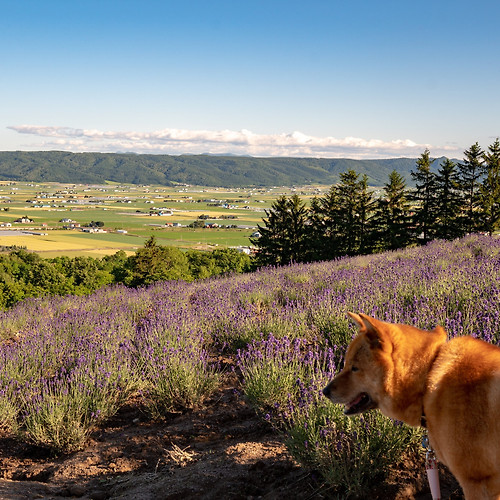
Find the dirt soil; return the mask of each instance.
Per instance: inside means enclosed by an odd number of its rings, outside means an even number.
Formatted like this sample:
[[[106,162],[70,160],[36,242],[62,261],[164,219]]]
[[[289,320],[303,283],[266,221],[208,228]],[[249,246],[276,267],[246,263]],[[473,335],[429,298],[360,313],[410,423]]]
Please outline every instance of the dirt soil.
[[[267,499],[305,500],[334,498],[317,474],[301,467],[290,457],[279,435],[248,406],[238,390],[238,378],[231,374],[224,387],[199,410],[173,415],[163,422],[151,422],[141,410],[140,404],[132,402],[102,428],[96,431],[84,449],[70,455],[55,457],[42,448],[21,443],[9,437],[0,436],[0,499],[11,500],[39,499],[57,500],[74,498],[100,500],[114,499],[135,500],[158,500],[221,499],[240,500]],[[407,469],[406,473],[395,473],[389,484],[375,487],[371,499],[418,500],[432,500],[421,463]],[[460,489],[450,475],[441,471],[442,499],[463,499]]]

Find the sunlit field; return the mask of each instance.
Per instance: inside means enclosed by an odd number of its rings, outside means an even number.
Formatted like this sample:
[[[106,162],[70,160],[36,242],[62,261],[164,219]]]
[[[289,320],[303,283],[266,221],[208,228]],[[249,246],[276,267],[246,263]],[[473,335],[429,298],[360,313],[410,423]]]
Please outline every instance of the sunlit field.
[[[96,257],[111,254],[121,250],[132,252],[143,245],[149,236],[154,235],[159,245],[168,245],[182,248],[207,249],[218,247],[244,246],[249,245],[250,230],[170,228],[152,228],[147,230],[124,234],[105,233],[101,234],[87,234],[73,231],[55,230],[37,235],[22,234],[21,231],[16,231],[14,236],[0,236],[0,244],[6,246],[17,245],[38,253],[47,258],[59,255],[82,256],[87,255]]]
[[[153,234],[160,245],[170,245],[188,249],[209,249],[215,247],[234,247],[251,245],[249,238],[265,215],[265,211],[280,194],[291,194],[293,189],[281,188],[250,190],[225,190],[216,188],[140,186],[110,184],[101,186],[65,185],[54,183],[36,184],[3,182],[0,186],[0,224],[11,224],[0,229],[18,229],[7,236],[0,234],[0,246],[20,246],[48,257],[63,255],[75,256],[79,255],[102,256],[121,250],[132,252],[143,244]],[[69,219],[83,227],[93,221],[102,223],[102,228],[107,233],[83,233],[78,229],[62,229],[69,224],[64,219]],[[209,217],[203,222],[218,224],[216,228],[189,228],[201,215]],[[305,200],[322,190],[318,187],[309,187],[299,191]],[[34,222],[18,223],[13,221],[27,216]],[[149,215],[163,209],[172,215]],[[34,231],[38,235],[25,235],[21,231]]]

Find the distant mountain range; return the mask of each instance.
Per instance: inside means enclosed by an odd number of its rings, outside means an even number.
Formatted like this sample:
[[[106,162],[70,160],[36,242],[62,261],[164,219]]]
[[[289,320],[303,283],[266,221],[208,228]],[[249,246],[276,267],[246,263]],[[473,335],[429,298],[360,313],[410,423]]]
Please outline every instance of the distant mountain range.
[[[366,174],[371,186],[382,186],[388,182],[389,174],[394,170],[403,175],[409,186],[413,185],[409,171],[415,170],[416,158],[399,158],[376,160],[294,158],[260,158],[240,156],[184,155],[179,156],[124,153],[75,153],[56,151],[30,152],[16,151],[14,152],[0,152],[0,180],[42,182],[50,182],[96,184],[112,181],[121,183],[171,185],[178,183],[205,186],[236,187],[263,186],[285,186],[315,184],[331,185],[339,181],[339,174],[351,169],[361,174]],[[442,159],[434,162],[433,167],[437,168]]]

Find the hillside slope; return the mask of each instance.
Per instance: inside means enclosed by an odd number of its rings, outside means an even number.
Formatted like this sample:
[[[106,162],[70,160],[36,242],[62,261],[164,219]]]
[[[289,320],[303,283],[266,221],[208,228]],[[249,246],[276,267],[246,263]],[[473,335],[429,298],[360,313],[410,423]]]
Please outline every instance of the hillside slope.
[[[75,153],[56,151],[30,152],[16,151],[14,152],[0,152],[0,180],[43,182],[84,183],[94,184],[109,181],[136,184],[151,184],[168,185],[179,183],[208,186],[234,187],[321,184],[329,185],[338,182],[340,173],[352,169],[361,174],[366,174],[371,186],[382,186],[387,182],[389,174],[394,170],[402,174],[411,187],[410,171],[415,169],[415,159],[407,158],[398,158],[378,160],[326,159],[302,158],[263,158],[224,156],[194,155],[173,156],[167,155],[138,155],[131,153]],[[436,168],[439,160],[433,163]]]

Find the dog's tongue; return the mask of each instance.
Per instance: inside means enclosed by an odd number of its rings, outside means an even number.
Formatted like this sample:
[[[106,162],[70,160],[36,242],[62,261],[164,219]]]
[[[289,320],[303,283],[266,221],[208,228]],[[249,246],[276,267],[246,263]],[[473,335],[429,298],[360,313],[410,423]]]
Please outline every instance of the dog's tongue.
[[[353,407],[360,403],[363,397],[363,396],[362,392],[361,394],[357,396],[354,400],[350,402],[348,406],[351,407]]]

